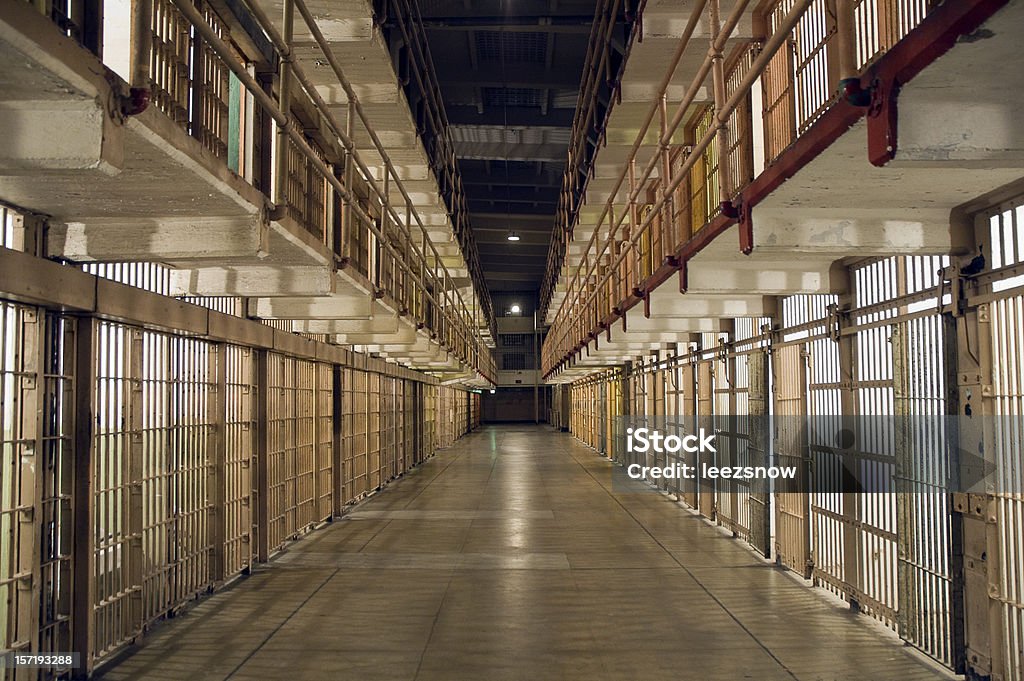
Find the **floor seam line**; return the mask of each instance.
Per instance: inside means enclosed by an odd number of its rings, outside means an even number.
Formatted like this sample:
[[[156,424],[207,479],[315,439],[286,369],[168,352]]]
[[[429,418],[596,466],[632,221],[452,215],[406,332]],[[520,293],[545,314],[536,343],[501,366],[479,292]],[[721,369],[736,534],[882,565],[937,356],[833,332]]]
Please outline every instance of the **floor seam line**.
[[[776,656],[773,651],[748,629],[746,625],[701,581],[695,576],[691,570],[678,560],[674,553],[667,549],[651,531],[616,496],[591,473],[590,469],[583,465],[577,457],[571,454],[573,459],[624,512],[632,518],[635,523],[640,526],[647,535],[705,592],[732,620],[788,674],[795,680],[800,681],[795,673]]]
[[[319,592],[332,579],[341,571],[341,568],[336,569],[314,590],[281,622],[233,669],[225,676],[223,681],[227,681],[233,676],[250,660]]]
[[[424,660],[446,600],[458,569],[457,564],[451,571],[447,584],[432,622],[430,631],[422,649],[413,678],[414,681],[419,678]],[[469,532],[472,528],[473,521],[471,520],[465,536],[456,555],[461,555],[468,539]],[[438,475],[431,479],[431,483],[443,474],[447,469],[464,452],[460,452]],[[486,481],[483,487],[484,491],[492,476],[496,463],[496,457],[493,461]],[[483,498],[482,492],[475,511],[478,511]]]

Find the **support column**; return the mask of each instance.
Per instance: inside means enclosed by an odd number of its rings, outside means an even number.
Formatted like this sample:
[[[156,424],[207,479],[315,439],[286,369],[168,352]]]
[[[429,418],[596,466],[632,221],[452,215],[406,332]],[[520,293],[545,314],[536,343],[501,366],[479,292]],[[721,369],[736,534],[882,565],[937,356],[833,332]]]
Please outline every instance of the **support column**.
[[[143,531],[143,488],[142,481],[145,473],[143,464],[144,442],[141,428],[143,423],[143,400],[144,352],[145,348],[144,331],[130,326],[127,331],[129,342],[129,353],[128,364],[130,373],[128,382],[130,395],[126,407],[128,415],[128,467],[129,503],[126,513],[128,534],[126,546],[129,552],[127,559],[128,566],[129,584],[139,588],[133,588],[129,597],[129,626],[140,635],[144,618],[143,586],[144,582]]]
[[[91,317],[75,318],[74,393],[71,408],[74,414],[72,435],[73,469],[72,497],[71,501],[73,522],[72,562],[72,607],[71,611],[72,649],[80,654],[81,667],[76,673],[83,678],[91,673],[93,666],[93,637],[94,623],[92,606],[95,599],[94,568],[94,453],[93,429],[95,370],[94,356],[95,322]]]
[[[953,554],[951,567],[954,578],[953,591],[962,588],[962,615],[964,644],[962,663],[969,679],[995,678],[1006,666],[1002,656],[1005,635],[1000,616],[1000,602],[993,597],[999,593],[999,528],[991,484],[971,486],[971,481],[980,480],[986,471],[995,470],[997,450],[993,428],[996,415],[991,397],[993,380],[992,334],[989,303],[965,311],[957,320],[956,340],[958,452],[960,457],[953,467],[961,489],[953,495]]]
[[[697,391],[696,364],[694,360],[694,343],[699,340],[699,334],[690,333],[685,344],[685,351],[681,354],[685,357],[680,369],[680,388],[682,393],[680,409],[681,413],[682,430],[687,434],[695,434],[697,430]],[[684,503],[692,509],[698,509],[698,481],[695,477],[681,480],[682,495]],[[692,472],[697,464],[697,456],[695,452],[685,452],[682,456],[685,465],[689,466]]]
[[[748,357],[748,459],[751,466],[771,466],[770,453],[771,431],[769,383],[768,379],[770,350],[763,347],[756,347]],[[748,540],[751,545],[766,558],[771,558],[771,481],[754,479],[750,483],[749,506],[750,522]],[[761,339],[767,341],[769,337],[769,327],[763,327]]]
[[[707,432],[713,432],[715,412],[714,408],[715,358],[699,360],[696,367],[696,378],[697,412],[696,425],[698,432],[701,427]],[[698,511],[712,521],[717,520],[716,493],[717,481],[698,474]],[[695,456],[698,473],[704,465],[717,465],[716,454],[708,452],[697,452]],[[702,339],[698,342],[697,349],[700,354],[705,350]]]
[[[343,390],[343,368],[339,365],[332,365],[332,453],[333,516],[338,517],[342,515],[344,507],[344,467],[343,444],[344,432],[343,425],[344,413]]]
[[[46,220],[42,217],[31,213],[21,212],[11,212],[9,215],[13,223],[13,240],[9,247],[39,257],[45,257],[46,231]]]
[[[267,562],[270,553],[268,532],[269,526],[268,503],[268,446],[269,358],[269,351],[259,349],[256,353],[256,390],[257,394],[256,411],[256,422],[257,432],[255,456],[256,460],[255,482],[254,489],[256,510],[255,515],[254,532],[256,536],[256,559],[261,562]]]
[[[719,462],[729,466],[738,465],[737,454],[739,445],[738,432],[736,378],[737,374],[737,358],[734,353],[735,329],[735,319],[719,319],[720,328],[719,341],[721,345],[722,371],[723,375],[718,378],[727,395],[727,413],[717,415],[716,421],[728,435],[727,442],[727,459]],[[720,483],[729,496],[729,514],[724,524],[731,530],[733,537],[738,537],[740,524],[738,514],[739,483],[734,479],[730,478]]]
[[[17,569],[16,581],[12,586],[16,591],[16,611],[6,615],[14,618],[19,638],[27,644],[26,652],[39,652],[40,639],[39,635],[42,574],[41,570],[42,536],[40,521],[44,517],[41,504],[44,472],[43,420],[46,384],[44,371],[45,337],[45,311],[37,308],[22,308],[17,317],[20,328],[16,330],[21,339],[20,364],[13,366],[20,374],[15,385],[15,413],[20,414],[17,434],[22,443],[14,445],[18,455],[14,463],[18,484],[15,492],[18,496],[17,504],[20,508],[12,520],[12,530],[16,537]],[[18,669],[13,677],[19,681],[33,678],[33,671]]]
[[[838,345],[840,393],[840,414],[841,430],[838,445],[841,450],[842,466],[841,476],[843,544],[843,580],[847,590],[847,598],[851,608],[857,612],[860,608],[858,596],[862,591],[861,561],[862,539],[859,520],[860,494],[855,490],[859,489],[858,470],[861,440],[858,425],[859,409],[857,387],[859,377],[857,369],[858,350],[856,334],[841,333],[849,324],[854,298],[849,270],[845,266],[841,272],[835,272],[833,292],[839,295],[837,306],[831,310],[829,325],[831,337]],[[828,415],[814,414],[812,418]],[[824,482],[818,479],[817,484]]]

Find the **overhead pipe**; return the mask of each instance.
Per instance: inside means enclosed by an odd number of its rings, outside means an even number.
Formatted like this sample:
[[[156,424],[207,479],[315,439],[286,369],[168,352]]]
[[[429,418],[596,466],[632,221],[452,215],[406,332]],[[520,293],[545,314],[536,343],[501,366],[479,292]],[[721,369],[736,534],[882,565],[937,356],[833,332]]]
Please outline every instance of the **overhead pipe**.
[[[285,49],[280,50],[279,73],[279,90],[278,105],[284,113],[286,120],[291,121],[291,98],[292,46],[294,27],[294,0],[283,0],[283,42]],[[278,127],[276,169],[274,201],[279,211],[287,211],[287,205],[288,156],[289,157],[287,124]]]
[[[153,0],[135,0],[131,3],[132,17],[130,60],[131,58],[129,96],[121,98],[120,107],[121,113],[126,116],[137,116],[147,109],[151,101],[151,74],[150,67],[152,42]]]
[[[856,56],[856,35],[855,4],[854,0],[836,0],[836,48],[838,55],[839,79],[839,90],[845,100],[853,106],[866,107],[870,104],[872,95],[871,88],[864,88],[861,84],[861,80],[858,72]]]
[[[729,144],[727,126],[729,115],[722,115],[726,94],[723,58],[724,45],[717,43],[722,31],[719,7],[719,0],[710,0],[709,7],[711,36],[709,52],[712,62],[712,75],[714,104],[712,124],[717,144],[719,207],[724,214],[736,211],[730,200],[731,169],[729,163]]]

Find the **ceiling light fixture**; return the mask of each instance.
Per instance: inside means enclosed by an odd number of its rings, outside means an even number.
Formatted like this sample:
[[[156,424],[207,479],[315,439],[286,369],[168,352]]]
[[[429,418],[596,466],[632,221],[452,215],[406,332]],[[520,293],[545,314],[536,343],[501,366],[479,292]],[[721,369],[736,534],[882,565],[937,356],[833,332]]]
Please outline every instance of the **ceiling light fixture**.
[[[510,241],[515,242],[520,240],[520,237],[517,232],[513,231],[510,231],[507,236],[507,240]]]
[[[521,311],[521,308],[519,304],[512,304],[510,308],[510,312],[514,315],[518,315]]]

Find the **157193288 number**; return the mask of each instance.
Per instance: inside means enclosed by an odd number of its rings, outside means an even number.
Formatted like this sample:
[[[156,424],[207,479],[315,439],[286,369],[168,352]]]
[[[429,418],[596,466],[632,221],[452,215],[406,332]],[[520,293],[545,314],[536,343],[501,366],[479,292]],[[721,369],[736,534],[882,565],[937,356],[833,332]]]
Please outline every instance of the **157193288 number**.
[[[75,652],[64,652],[40,654],[36,653],[28,653],[10,652],[0,657],[4,667],[9,668],[79,668],[79,654]]]

